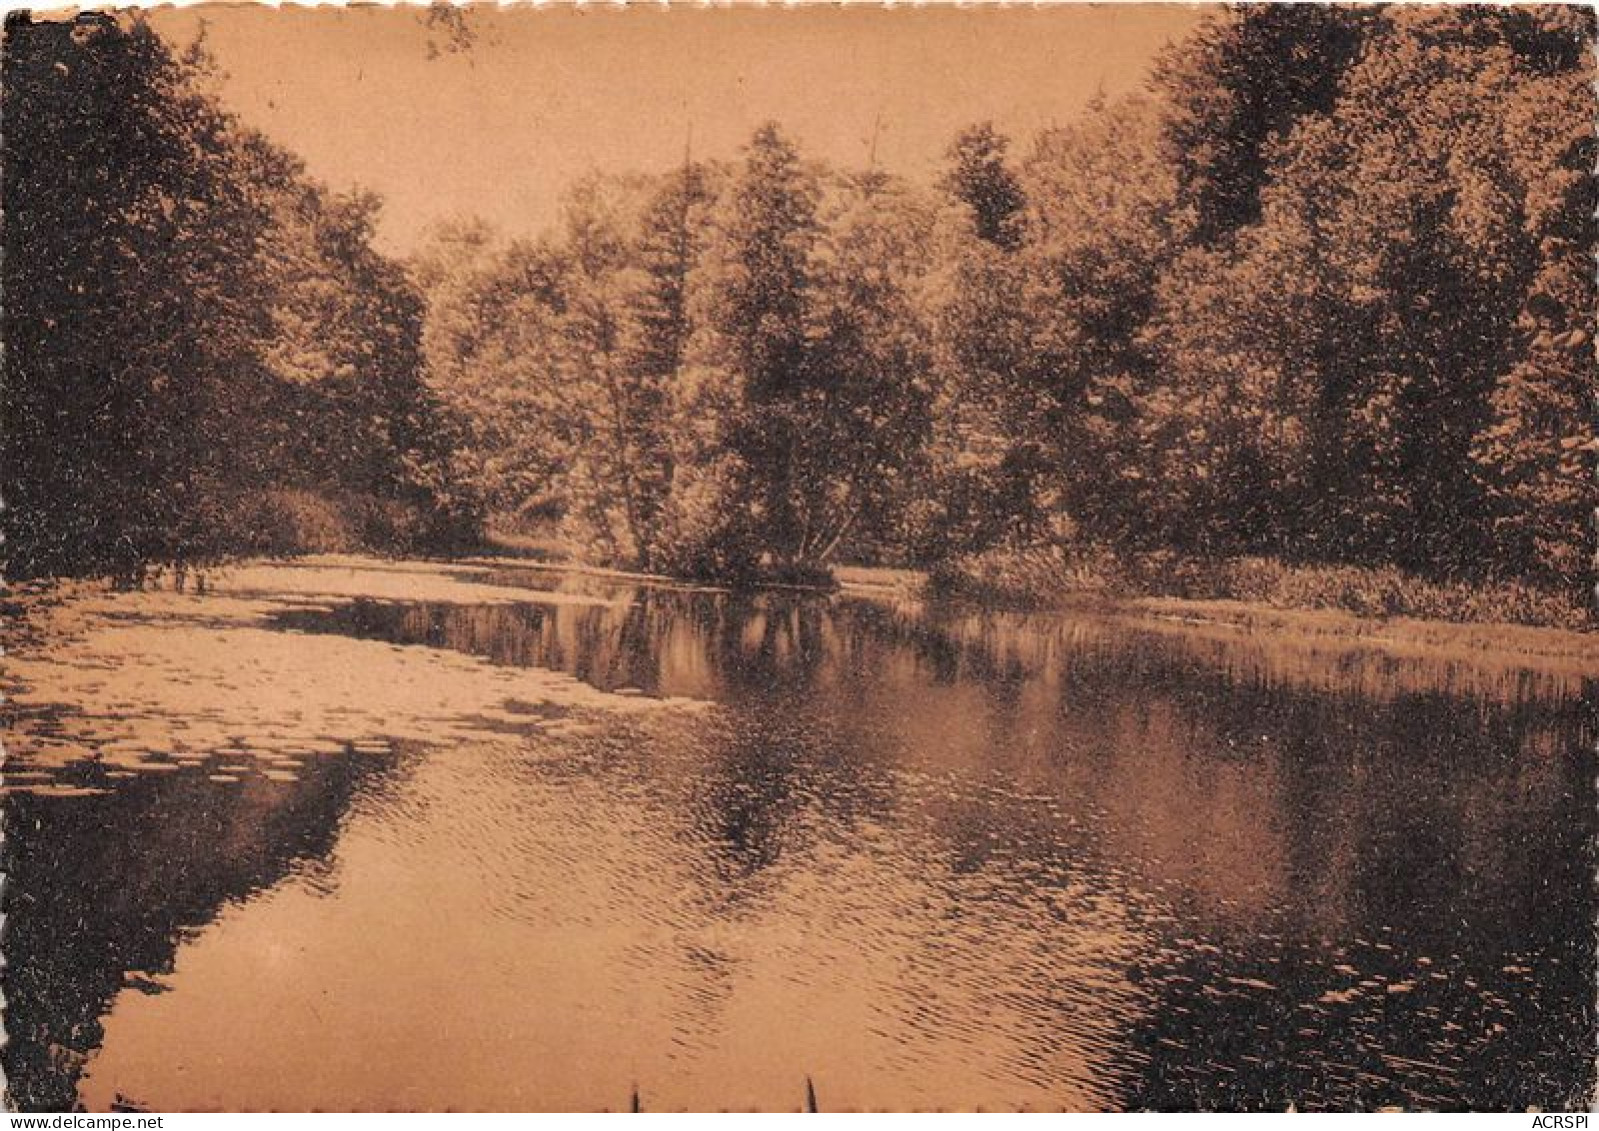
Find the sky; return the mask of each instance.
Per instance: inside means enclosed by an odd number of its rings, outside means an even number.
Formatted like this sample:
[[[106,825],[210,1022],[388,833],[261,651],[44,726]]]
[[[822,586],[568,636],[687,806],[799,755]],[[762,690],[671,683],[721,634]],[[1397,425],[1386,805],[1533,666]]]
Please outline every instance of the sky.
[[[413,249],[436,219],[476,215],[515,235],[536,233],[556,220],[563,189],[588,171],[661,171],[681,162],[691,133],[695,157],[733,157],[761,122],[779,120],[805,153],[844,166],[865,166],[874,144],[878,166],[922,179],[934,177],[953,135],[973,122],[991,119],[1024,149],[1036,130],[1073,119],[1100,91],[1110,98],[1140,87],[1156,54],[1198,22],[1200,10],[1186,5],[1096,4],[993,8],[687,7],[473,8],[466,17],[475,41],[464,51],[419,8],[275,8],[211,4],[153,11],[151,25],[177,45],[192,41],[204,20],[207,44],[222,72],[221,97],[239,116],[303,158],[312,175],[341,190],[359,184],[385,198],[378,244],[399,255]]]

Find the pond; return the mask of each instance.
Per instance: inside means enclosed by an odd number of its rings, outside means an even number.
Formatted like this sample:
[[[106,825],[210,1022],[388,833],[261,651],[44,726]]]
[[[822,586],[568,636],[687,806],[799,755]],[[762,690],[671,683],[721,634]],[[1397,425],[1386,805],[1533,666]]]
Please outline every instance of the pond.
[[[799,1109],[810,1085],[821,1109],[1558,1108],[1588,1093],[1595,1081],[1593,681],[1503,657],[1397,652],[1091,614],[1020,614],[846,595],[734,594],[542,569],[342,563],[259,568],[198,594],[69,596],[14,653],[7,779],[6,1076],[22,1109],[626,1109]]]

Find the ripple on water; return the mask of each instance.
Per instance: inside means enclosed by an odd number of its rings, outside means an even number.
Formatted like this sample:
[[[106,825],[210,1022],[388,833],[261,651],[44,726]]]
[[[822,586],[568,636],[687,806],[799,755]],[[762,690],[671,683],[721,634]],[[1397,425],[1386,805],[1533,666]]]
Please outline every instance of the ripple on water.
[[[634,1082],[664,1106],[717,1104],[729,1082],[754,1082],[738,1101],[788,1104],[803,1074],[841,1104],[1214,1108],[1522,1107],[1591,1077],[1593,971],[1580,960],[1594,902],[1578,876],[1591,823],[1592,771],[1560,754],[1583,726],[1563,701],[1508,704],[1517,681],[1487,677],[1430,687],[1420,669],[1200,639],[990,617],[867,614],[832,603],[671,593],[523,608],[509,587],[492,607],[436,601],[410,607],[393,590],[352,615],[359,578],[306,601],[222,595],[205,618],[105,622],[77,639],[117,647],[110,667],[87,646],[33,658],[35,686],[70,693],[57,717],[25,719],[9,789],[114,790],[59,803],[96,814],[124,797],[145,819],[81,822],[119,850],[163,946],[183,946],[166,994],[117,997],[93,1063],[91,1105],[121,1081],[153,1100],[263,1084],[252,1066],[281,1050],[259,1036],[305,1005],[289,1056],[330,1064],[424,1015],[499,1034],[493,1075],[464,1102],[436,1082],[441,1102],[489,1103],[534,1078],[571,1103],[615,1103]],[[482,1042],[392,1044],[393,1057],[298,1098],[327,1104],[370,1095],[403,1068],[459,1081]],[[239,1029],[235,1071],[173,1073],[159,1035],[210,1017]],[[263,1005],[253,976],[262,955],[296,937],[292,983]],[[103,948],[158,967],[174,953],[149,944],[142,919]],[[74,878],[91,927],[120,904],[92,876]],[[163,873],[152,845],[181,834],[183,871]],[[384,988],[405,980],[418,999],[390,1018]],[[713,711],[670,704],[683,689],[721,699]],[[562,1079],[528,1050],[587,1066]],[[251,977],[195,981],[207,962]],[[160,917],[181,904],[192,935]]]

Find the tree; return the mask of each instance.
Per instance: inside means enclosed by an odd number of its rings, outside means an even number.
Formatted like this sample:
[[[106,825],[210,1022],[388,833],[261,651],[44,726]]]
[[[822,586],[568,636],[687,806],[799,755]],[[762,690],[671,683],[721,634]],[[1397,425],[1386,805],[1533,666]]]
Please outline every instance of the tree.
[[[567,257],[553,240],[513,242],[503,247],[481,223],[466,221],[436,230],[412,266],[428,302],[423,341],[429,386],[464,429],[456,459],[468,484],[495,520],[515,524],[558,515],[564,505],[560,478],[571,443],[568,404],[553,377],[559,371],[565,345],[561,329],[566,313]]]
[[[1315,262],[1309,230],[1288,216],[1266,229],[1241,231],[1230,252],[1191,248],[1170,265],[1158,284],[1157,307],[1142,335],[1154,358],[1159,379],[1144,384],[1137,393],[1136,454],[1127,473],[1137,477],[1143,508],[1139,544],[1214,557],[1260,552],[1295,557],[1323,543],[1328,501],[1313,488],[1312,451],[1326,362],[1358,347],[1364,328],[1361,323],[1326,323],[1330,297],[1303,265]]]
[[[604,563],[648,567],[659,508],[669,467],[662,430],[662,400],[659,376],[633,364],[639,330],[634,317],[650,281],[635,263],[635,235],[646,189],[641,184],[589,178],[567,198],[563,249],[569,266],[565,281],[565,314],[563,320],[562,383],[568,393],[574,441],[565,475],[567,529],[577,542]]]
[[[812,374],[802,399],[803,417],[809,424],[799,439],[801,465],[809,475],[796,507],[801,529],[797,560],[823,567],[845,547],[867,557],[895,548],[902,536],[902,510],[918,495],[935,389],[929,320],[918,304],[930,260],[935,218],[931,202],[897,179],[871,171],[839,179],[826,204],[812,278],[808,366]]]
[[[818,375],[809,363],[807,324],[819,230],[817,177],[774,123],[757,130],[719,208],[705,264],[694,289],[695,331],[680,396],[680,418],[690,420],[675,467],[671,515],[672,559],[691,571],[748,573],[762,552],[769,552],[783,568],[800,565],[806,541],[803,494],[816,486],[821,470],[802,465],[806,388]]]
[[[1504,114],[1503,145],[1526,192],[1519,210],[1527,243],[1537,257],[1515,319],[1522,353],[1497,379],[1490,399],[1491,419],[1475,439],[1473,457],[1486,500],[1486,523],[1495,567],[1511,576],[1538,576],[1574,590],[1592,570],[1591,520],[1599,501],[1595,486],[1594,365],[1593,315],[1595,308],[1594,249],[1599,243],[1595,217],[1599,202],[1593,171],[1599,155],[1591,109],[1592,95],[1586,64],[1595,36],[1592,11],[1546,9],[1511,23],[1506,32],[1524,59],[1549,61],[1545,72],[1522,85]]]
[[[1416,11],[1393,9],[1363,25],[1364,52],[1342,72],[1331,106],[1305,114],[1270,148],[1258,222],[1238,228],[1226,242],[1186,257],[1162,284],[1162,308],[1154,327],[1170,382],[1147,412],[1169,484],[1193,472],[1175,502],[1234,551],[1295,552],[1325,559],[1392,563],[1410,571],[1445,577],[1493,572],[1485,521],[1513,543],[1517,524],[1502,512],[1517,490],[1491,467],[1518,447],[1510,435],[1527,435],[1529,416],[1513,406],[1539,399],[1537,374],[1561,371],[1525,365],[1529,301],[1554,259],[1576,262],[1592,236],[1565,225],[1570,242],[1547,244],[1530,217],[1549,213],[1545,200],[1576,190],[1591,124],[1555,86],[1579,83],[1582,32],[1547,28],[1549,14],[1463,9]],[[1533,450],[1583,435],[1572,422],[1560,437],[1531,442],[1522,453],[1552,472],[1555,464]],[[1531,105],[1548,106],[1553,118],[1533,129]]]
[[[1003,543],[1033,541],[1043,536],[1056,477],[1044,447],[1046,406],[1034,374],[1033,311],[1027,304],[1027,274],[1022,249],[1024,199],[1020,179],[1005,160],[1009,141],[982,124],[963,131],[949,149],[941,184],[943,198],[932,233],[930,267],[917,296],[933,345],[932,423],[927,444],[925,489],[908,509],[904,537],[910,558],[927,565]]]
[[[1162,164],[1177,174],[1184,206],[1192,209],[1195,242],[1208,246],[1260,218],[1260,192],[1268,181],[1275,150],[1302,117],[1324,115],[1333,107],[1345,70],[1357,59],[1376,10],[1326,5],[1259,4],[1233,6],[1208,15],[1190,37],[1167,52],[1157,66],[1152,84],[1166,109],[1159,154]]]
[[[395,546],[460,529],[471,522],[470,506],[455,490],[446,428],[421,383],[420,300],[398,267],[372,250],[375,197],[334,197],[307,179],[299,162],[225,113],[207,89],[207,61],[200,43],[177,57],[136,17],[83,16],[71,22],[8,20],[4,60],[8,112],[4,149],[5,427],[0,456],[8,494],[5,521],[12,575],[108,574],[131,583],[155,565],[189,566],[252,550],[295,548],[292,516],[272,510],[283,490],[311,485],[348,496],[345,523]]]
[[[948,167],[943,184],[944,189],[968,208],[974,233],[978,239],[1006,251],[1014,251],[1021,245],[1023,230],[1023,210],[1027,201],[1017,177],[1007,163],[1008,139],[997,132],[990,121],[968,127],[956,138],[947,155]]]
[[[693,328],[688,296],[691,279],[705,252],[707,220],[716,199],[715,174],[705,166],[687,161],[679,172],[665,177],[652,193],[641,218],[634,255],[639,274],[629,308],[632,330],[624,343],[623,371],[632,392],[634,446],[637,450],[636,471],[630,485],[632,534],[640,567],[653,568],[659,555],[660,525],[666,510],[675,470],[673,405]]]
[[[306,243],[298,274],[283,280],[280,311],[293,311],[297,335],[277,334],[277,358],[299,353],[299,372],[286,374],[286,383],[311,392],[310,411],[304,413],[306,457],[294,467],[309,485],[314,478],[343,496],[391,505],[386,522],[399,524],[397,529],[371,531],[371,539],[407,550],[445,536],[450,527],[470,523],[475,501],[454,467],[451,421],[427,385],[422,340],[424,305],[422,295],[402,266],[373,250],[372,243],[380,200],[365,192],[334,196],[308,185],[301,196],[301,217],[307,224],[297,235]]]
[[[1181,206],[1178,176],[1159,151],[1163,120],[1156,104],[1137,97],[1114,105],[1095,104],[1074,124],[1044,132],[1024,170],[1029,200],[1025,306],[1032,323],[1027,345],[1041,440],[1060,479],[1058,505],[1080,541],[1130,543],[1171,538],[1177,531],[1149,525],[1162,508],[1158,495],[1170,486],[1150,466],[1142,419],[1152,409],[1151,396],[1163,383],[1156,345],[1147,332],[1161,280],[1192,237],[1191,215]]]
[[[252,345],[265,330],[254,302],[258,243],[272,219],[254,187],[262,178],[274,184],[290,173],[286,163],[246,139],[199,87],[202,59],[196,51],[178,60],[139,19],[87,14],[67,23],[12,12],[7,19],[4,53],[7,120],[3,149],[5,401],[3,450],[8,566],[12,576],[106,572],[132,580],[151,562],[205,560],[224,550],[230,451],[244,412],[232,412],[227,377],[258,368]]]

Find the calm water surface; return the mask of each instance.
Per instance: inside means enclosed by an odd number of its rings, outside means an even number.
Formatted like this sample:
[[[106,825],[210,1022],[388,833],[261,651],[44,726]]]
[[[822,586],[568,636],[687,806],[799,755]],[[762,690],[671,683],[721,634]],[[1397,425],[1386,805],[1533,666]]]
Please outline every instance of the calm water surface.
[[[418,743],[311,758],[292,782],[244,772],[217,782],[206,766],[107,780],[92,797],[9,796],[8,1072],[15,1101],[27,1108],[620,1108],[637,1088],[643,1107],[798,1108],[810,1076],[822,1108],[1519,1108],[1567,1104],[1593,1087],[1595,786],[1587,683],[1504,669],[1242,640],[1176,628],[771,594],[746,598],[532,571],[497,574],[496,584],[599,594],[612,605],[436,605],[357,599],[281,611],[274,630],[460,652],[497,665],[554,668],[604,690],[715,701],[701,713],[555,718],[478,742]]]

